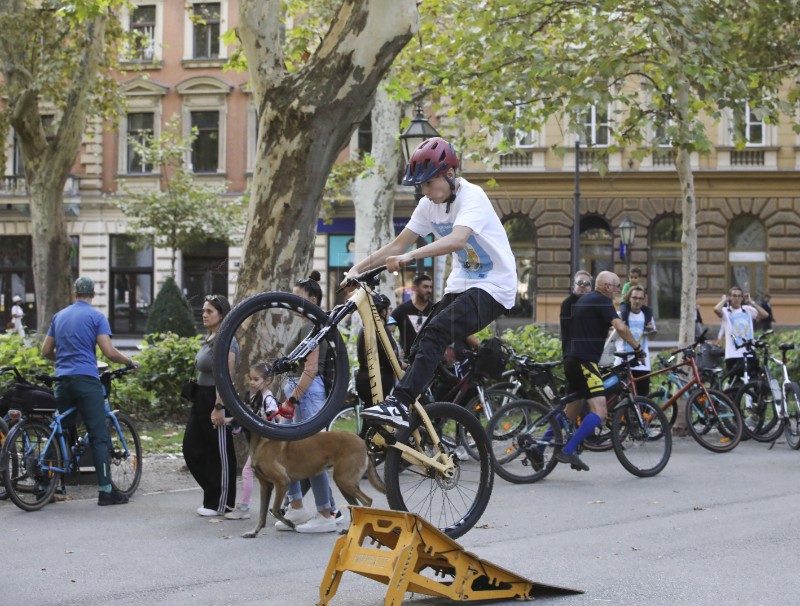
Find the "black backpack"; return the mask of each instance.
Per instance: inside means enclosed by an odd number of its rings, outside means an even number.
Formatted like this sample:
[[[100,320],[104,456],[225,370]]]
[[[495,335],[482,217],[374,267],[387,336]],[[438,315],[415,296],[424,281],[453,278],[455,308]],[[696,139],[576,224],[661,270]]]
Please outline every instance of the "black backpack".
[[[508,355],[502,340],[496,336],[485,340],[481,343],[475,358],[475,372],[480,375],[489,378],[497,379],[501,377],[506,365]]]

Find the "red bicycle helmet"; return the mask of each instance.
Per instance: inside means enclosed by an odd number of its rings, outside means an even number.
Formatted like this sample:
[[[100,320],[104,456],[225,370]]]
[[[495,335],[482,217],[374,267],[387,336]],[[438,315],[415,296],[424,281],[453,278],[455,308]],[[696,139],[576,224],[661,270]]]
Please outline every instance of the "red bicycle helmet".
[[[458,169],[459,165],[459,160],[451,144],[440,137],[433,137],[422,142],[412,153],[403,181],[403,185],[408,186],[419,185],[431,179],[438,174],[450,168]]]

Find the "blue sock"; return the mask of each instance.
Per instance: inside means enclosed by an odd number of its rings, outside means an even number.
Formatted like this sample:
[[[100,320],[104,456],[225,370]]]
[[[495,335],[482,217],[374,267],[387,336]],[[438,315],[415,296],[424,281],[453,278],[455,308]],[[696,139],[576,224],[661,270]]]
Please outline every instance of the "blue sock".
[[[548,425],[544,435],[542,437],[541,442],[536,446],[540,453],[544,453],[545,450],[550,440],[552,440],[553,434],[552,426]]]
[[[593,412],[591,412],[582,420],[581,424],[568,442],[562,450],[564,453],[569,454],[573,453],[579,445],[583,442],[585,438],[592,434],[597,427],[602,423],[601,418]]]
[[[107,484],[99,487],[99,491],[101,492],[110,493],[112,492],[112,486],[111,484]]]

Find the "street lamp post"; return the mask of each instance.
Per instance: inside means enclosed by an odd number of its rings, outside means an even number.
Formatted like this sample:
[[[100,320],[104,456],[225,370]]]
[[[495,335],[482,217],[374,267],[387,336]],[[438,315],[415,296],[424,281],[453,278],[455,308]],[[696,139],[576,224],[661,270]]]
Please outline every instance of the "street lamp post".
[[[575,143],[575,169],[574,182],[575,184],[573,206],[573,213],[574,217],[571,238],[571,266],[570,285],[579,268],[579,261],[578,257],[579,253],[580,221],[580,168],[579,164],[580,152],[580,137],[577,135]]]
[[[631,250],[635,238],[636,226],[627,215],[620,225],[620,239],[623,246],[624,256],[626,263],[626,275],[628,279],[630,275],[631,261]]]
[[[439,132],[430,124],[424,115],[421,104],[418,103],[416,107],[416,113],[409,126],[399,137],[402,143],[402,150],[406,164],[408,163],[415,149],[424,141],[431,138],[441,136]],[[419,201],[422,196],[420,185],[415,185],[415,200]]]

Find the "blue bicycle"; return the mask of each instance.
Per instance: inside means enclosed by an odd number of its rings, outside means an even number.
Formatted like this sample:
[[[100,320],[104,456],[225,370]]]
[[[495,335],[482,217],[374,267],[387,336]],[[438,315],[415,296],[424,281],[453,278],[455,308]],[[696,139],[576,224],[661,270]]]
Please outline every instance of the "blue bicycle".
[[[62,412],[54,412],[49,426],[38,417],[28,413],[48,402],[55,408],[55,398],[49,389],[28,383],[18,384],[14,388],[17,394],[16,401],[21,413],[21,419],[10,431],[0,451],[0,472],[8,497],[20,508],[27,511],[39,510],[52,499],[59,485],[63,485],[63,476],[79,469],[81,459],[89,447],[88,433],[78,430],[71,422],[70,416],[78,410],[74,406]],[[100,377],[104,387],[107,425],[111,440],[110,457],[110,474],[113,487],[128,497],[138,488],[142,472],[142,450],[140,438],[131,418],[123,413],[111,409],[108,395],[111,391],[111,381],[135,369],[133,367],[126,367],[113,371],[106,371]],[[52,384],[57,378],[37,374],[37,379]]]

